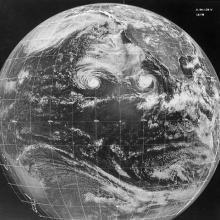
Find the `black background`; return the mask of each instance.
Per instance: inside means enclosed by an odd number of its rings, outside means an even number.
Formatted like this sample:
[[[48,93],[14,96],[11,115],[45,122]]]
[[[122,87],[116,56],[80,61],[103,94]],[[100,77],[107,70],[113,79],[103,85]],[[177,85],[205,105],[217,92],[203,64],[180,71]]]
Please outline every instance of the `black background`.
[[[205,0],[201,1],[185,0],[184,1],[178,0],[125,0],[125,2],[121,1],[112,1],[110,2],[124,3],[139,6],[155,12],[167,18],[175,23],[191,35],[202,48],[205,52],[214,66],[216,72],[220,77],[220,63],[219,59],[220,39],[220,1],[211,1]],[[102,2],[108,2],[106,1],[70,0],[0,0],[0,67],[2,67],[9,54],[21,39],[30,31],[40,23],[55,14],[67,9],[86,4]],[[218,168],[209,184],[200,196],[186,211],[176,218],[176,220],[220,220],[220,168]],[[6,181],[2,171],[0,171],[0,220],[41,220],[31,209],[29,205],[20,202]],[[196,8],[212,8],[214,11],[205,13],[205,16],[196,16]]]

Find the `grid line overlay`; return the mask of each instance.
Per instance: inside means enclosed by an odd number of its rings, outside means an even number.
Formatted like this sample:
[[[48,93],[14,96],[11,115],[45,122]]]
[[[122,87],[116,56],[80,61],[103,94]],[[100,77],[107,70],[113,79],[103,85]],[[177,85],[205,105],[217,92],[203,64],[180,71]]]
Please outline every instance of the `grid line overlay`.
[[[69,213],[70,218],[74,218],[73,217],[67,206],[66,202],[63,196],[63,194],[61,190],[59,181],[58,180],[58,175],[55,168],[54,160],[53,156],[54,158],[54,153],[52,149],[51,148],[51,153],[53,160],[53,165],[54,169],[53,167],[56,177],[56,182],[58,187],[59,193],[60,196],[63,202],[64,206],[67,211],[68,215]],[[49,110],[50,112],[49,117],[51,117],[51,99],[50,102],[50,106]],[[62,44],[60,44],[58,51],[58,55],[61,48]],[[54,71],[53,73],[52,82],[52,86],[54,83],[53,84],[54,79]],[[52,133],[51,123],[50,126],[50,133]],[[77,188],[79,192],[78,182],[77,183]],[[55,63],[54,65],[56,66],[57,59],[56,61],[55,59]],[[53,95],[52,91],[52,87],[51,90],[51,96]],[[84,212],[84,216],[85,218],[85,214]]]
[[[36,205],[49,206],[55,213],[57,217],[50,217],[51,213],[47,213],[45,209],[41,210],[48,216],[46,216],[39,214],[41,217],[49,219],[64,219],[59,213],[56,208],[59,207],[65,208],[66,211],[71,219],[75,219],[70,210],[71,207],[77,207],[82,209],[83,216],[85,220],[89,220],[87,217],[86,210],[83,204],[83,200],[81,197],[81,191],[82,189],[79,183],[79,176],[75,174],[76,183],[70,184],[70,187],[65,186],[61,186],[58,178],[59,176],[56,169],[54,156],[54,152],[51,148],[52,161],[50,164],[52,164],[55,175],[57,187],[44,187],[42,183],[40,187],[38,187],[25,185],[13,183],[7,178],[7,174],[5,174],[6,177],[10,186],[14,191],[17,196],[22,202],[31,204],[34,211],[35,208],[37,213]],[[73,107],[72,105],[72,118],[68,121],[62,121],[67,122],[74,124],[83,123],[90,123],[94,125],[95,140],[98,140],[98,127],[100,123],[117,123],[119,126],[119,146],[120,150],[123,146],[122,127],[123,119],[122,121],[121,102],[121,96],[123,95],[121,92],[121,87],[119,86],[118,94],[117,95],[119,116],[119,120],[111,121],[99,121],[97,115],[97,108],[98,100],[96,90],[94,98],[89,96],[84,98],[92,99],[95,101],[94,108],[94,120],[88,121],[75,121]],[[163,215],[163,209],[153,218],[144,218],[150,220],[176,216],[180,213],[194,201],[196,197],[200,194],[205,185],[210,181],[208,179],[204,180],[200,177],[199,181],[192,183],[194,184],[189,183],[176,185],[171,186],[180,187],[192,185],[199,186],[196,193],[192,197],[191,199],[187,199],[180,202],[185,202],[185,205],[178,210],[175,214],[169,215]],[[17,187],[21,194],[25,194],[20,188],[38,188],[42,190],[48,203],[43,203],[30,200],[32,199],[25,193],[27,200],[21,199],[19,195],[16,191],[14,187]],[[62,190],[66,190],[75,189],[77,189],[79,200],[80,206],[72,206],[68,204],[63,195]],[[134,121],[134,124],[137,123],[141,124],[142,132],[142,136],[138,137],[143,141],[140,145],[142,148],[141,156],[142,160],[142,164],[144,164],[144,152],[147,145],[145,134],[145,128],[146,122],[143,117],[140,121]],[[45,190],[52,189],[58,189],[60,198],[62,199],[62,204],[54,204],[49,198]],[[29,103],[29,119],[28,119],[30,130],[34,123],[41,123],[41,121],[33,121],[31,112],[32,108],[31,103]],[[23,169],[23,166],[0,163],[0,166],[8,170],[15,168]],[[218,151],[217,150],[214,160],[206,162],[199,165],[213,165],[218,161],[217,156]],[[18,153],[18,144],[15,140],[15,144],[8,144],[6,143],[0,144],[0,147],[3,147],[11,145],[11,147],[15,147]],[[102,207],[106,207],[100,203],[102,202],[98,202],[99,213],[101,220],[103,220]],[[7,101],[22,100],[16,95],[15,99],[8,99],[4,97],[1,100],[2,102]],[[17,58],[9,58],[8,60],[20,59],[24,59],[24,66],[29,56],[25,57]],[[164,137],[163,150],[162,150],[165,154],[165,146],[169,145]],[[32,85],[32,89],[34,87],[35,79],[39,76],[33,76],[31,81]],[[0,79],[0,81],[4,81],[15,79],[13,80],[17,80],[17,78],[9,78],[5,77],[5,78]],[[52,126],[49,118],[48,123],[50,130],[50,134],[52,137]],[[41,59],[43,58],[43,51],[38,57],[39,59],[37,69]],[[124,169],[131,168],[122,165],[121,160],[119,166]],[[99,180],[101,176],[97,168],[96,175]],[[49,99],[50,106],[49,111],[50,116],[52,111],[51,106],[51,99]],[[209,169],[207,177],[209,177],[213,171],[212,169]],[[134,218],[135,212],[133,212],[129,218],[131,220]],[[75,157],[75,147],[73,145],[72,152]],[[178,202],[174,202],[173,206],[178,208]],[[98,195],[100,195],[101,189],[98,184]],[[165,124],[167,121],[167,114],[165,111]],[[99,159],[97,155],[96,159],[96,163],[99,164]],[[0,120],[1,126],[2,128],[4,121]],[[55,78],[53,72],[52,85]],[[72,132],[72,143],[74,143],[74,138]],[[122,180],[120,174],[118,178],[120,182]],[[151,212],[150,208],[147,211],[146,215]],[[36,41],[40,41],[45,39],[35,39]],[[159,179],[158,188],[161,189]],[[109,148],[111,146],[106,144],[105,147]],[[146,114],[143,109],[142,115]],[[62,44],[61,44],[58,51],[60,51]],[[118,214],[120,214],[118,207],[117,208]],[[4,140],[3,133],[2,135],[2,140]],[[57,66],[56,60],[54,66]],[[52,89],[51,87],[51,98],[52,96]],[[125,4],[125,0],[123,0],[123,4]],[[64,54],[64,56],[68,56],[68,54]],[[155,185],[152,189],[156,189]],[[62,145],[57,145],[58,148]],[[77,145],[78,148],[82,145]],[[113,195],[115,200],[116,201],[115,195]],[[116,219],[119,219],[117,214]],[[16,114],[14,108],[14,115]],[[169,187],[167,185],[164,189]],[[145,166],[141,167],[140,168],[145,168]],[[162,43],[168,43],[167,41]],[[165,127],[165,133],[166,131],[166,125]],[[155,166],[156,168],[161,166]],[[94,205],[94,210],[96,207]],[[31,143],[33,142],[31,139]],[[49,145],[53,145],[52,143]],[[63,145],[64,147],[67,145]],[[100,10],[101,12],[101,5]]]

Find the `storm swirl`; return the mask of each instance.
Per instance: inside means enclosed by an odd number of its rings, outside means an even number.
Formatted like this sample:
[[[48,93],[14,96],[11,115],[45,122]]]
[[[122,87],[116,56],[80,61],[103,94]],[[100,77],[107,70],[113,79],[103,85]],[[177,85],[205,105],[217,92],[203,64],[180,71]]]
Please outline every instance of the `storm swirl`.
[[[202,50],[188,34],[171,22],[160,16],[149,11],[131,6],[116,4],[96,4],[75,8],[58,14],[42,23],[26,36],[17,46],[7,60],[1,71],[0,95],[1,107],[0,115],[1,123],[1,159],[4,164],[6,176],[10,182],[23,196],[23,200],[31,203],[34,211],[41,215],[57,219],[103,219],[172,219],[192,203],[201,192],[210,179],[219,161],[219,81],[210,62]]]

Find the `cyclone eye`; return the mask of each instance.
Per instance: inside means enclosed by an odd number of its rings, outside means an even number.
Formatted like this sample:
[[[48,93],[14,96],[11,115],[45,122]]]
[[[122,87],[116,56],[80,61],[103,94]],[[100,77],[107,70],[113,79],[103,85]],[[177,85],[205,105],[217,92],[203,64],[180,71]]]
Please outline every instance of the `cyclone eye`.
[[[144,90],[148,89],[153,88],[154,84],[154,78],[150,75],[140,75],[138,79],[137,80],[137,84],[140,90]]]
[[[74,77],[75,81],[76,84],[79,89],[90,89],[88,90],[98,89],[100,87],[101,83],[101,81],[99,77],[97,72],[93,72],[89,70],[85,71],[78,71],[77,75]]]
[[[90,79],[89,77],[87,84],[89,89],[96,89],[100,87],[100,80],[96,77],[91,77]]]

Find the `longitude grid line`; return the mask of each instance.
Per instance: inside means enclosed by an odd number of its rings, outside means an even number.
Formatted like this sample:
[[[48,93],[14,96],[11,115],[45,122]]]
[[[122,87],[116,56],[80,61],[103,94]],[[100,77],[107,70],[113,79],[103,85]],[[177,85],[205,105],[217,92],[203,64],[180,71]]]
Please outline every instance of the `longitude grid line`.
[[[87,219],[86,216],[84,208],[80,194],[79,185],[78,181],[77,174],[75,174],[76,183],[77,189],[79,196],[81,207],[82,208],[85,219]],[[73,109],[73,105],[72,108],[72,116],[71,114],[72,126],[74,121],[74,115],[73,117],[74,112]],[[74,146],[73,145],[73,149],[74,153],[73,151],[74,158],[75,157],[75,153],[74,148],[76,147]],[[74,140],[73,136],[73,132],[72,135],[72,145],[73,143],[73,138]]]
[[[122,120],[121,113],[121,88],[120,86],[122,85],[119,85],[119,92],[118,96],[119,95],[118,99],[119,109],[119,147],[121,150],[121,144],[122,140],[121,135],[122,130],[121,125],[122,125],[122,121],[121,118]],[[118,219],[119,212],[119,208],[117,206],[118,215],[116,216],[116,220]],[[119,176],[119,181],[121,181],[120,174]],[[121,160],[120,162],[120,168],[121,166]]]
[[[31,206],[33,211],[39,215],[39,216],[44,218],[48,218],[48,217],[43,215],[39,213],[37,213],[38,210],[36,208],[36,204],[39,205],[40,205],[41,203],[29,201],[27,201],[27,197],[29,199],[31,198],[15,184],[14,186],[16,186],[18,191],[19,191],[22,197],[26,198],[26,200],[21,199],[18,195],[18,194],[14,188],[15,187],[11,186],[10,187],[13,191],[16,196],[20,201],[22,203],[23,203],[27,204]],[[9,181],[9,178],[8,180],[7,174],[4,173],[4,175],[7,181]],[[42,209],[43,210],[40,210],[46,214],[47,212],[46,211]],[[43,205],[49,205],[48,203],[46,204],[42,204]],[[36,211],[34,210],[35,208],[36,210]],[[57,218],[56,218],[54,219],[59,219]]]
[[[211,170],[214,174],[214,170],[210,168],[207,176],[206,180],[202,181],[198,181],[202,184],[200,187],[200,188],[188,202],[175,214],[177,215],[187,208],[190,204],[192,202],[193,202],[196,197],[199,196],[199,195],[204,188],[204,185],[207,184],[208,184],[208,180],[207,180],[211,173]],[[219,161],[217,159],[218,151],[220,143],[218,141],[218,145],[216,150],[216,154],[214,159],[214,163],[215,165],[215,161]],[[201,177],[200,178],[201,180]]]
[[[157,34],[158,34],[157,31],[157,29],[153,26],[155,25],[150,26],[152,27]],[[159,212],[157,216],[155,216],[154,220],[155,220],[159,217],[160,213]],[[166,111],[165,113],[165,122],[166,122]],[[165,131],[164,131],[166,134],[166,128],[165,126]],[[164,146],[165,144],[165,137],[164,139]],[[167,85],[165,85],[166,87],[167,90]],[[165,124],[165,123],[164,123],[164,124]]]
[[[166,120],[166,112],[165,114],[165,122]],[[180,212],[179,210],[178,214]],[[31,119],[30,122],[31,124]],[[144,126],[143,129],[144,131]],[[17,149],[17,144],[16,147]],[[190,201],[189,204],[191,201],[190,199]],[[121,126],[119,127],[121,128]],[[121,138],[121,136],[119,137]],[[119,140],[121,141],[121,139]],[[120,120],[121,122],[121,119]],[[121,130],[122,129],[120,129],[120,130]],[[96,129],[96,131],[97,131],[97,130]],[[143,159],[142,158],[142,160],[143,160]],[[205,183],[204,182],[204,184],[205,184]],[[199,189],[199,191],[200,191],[200,190]],[[192,198],[192,200],[193,200],[193,199]],[[61,219],[62,219],[62,218],[61,217]]]
[[[143,119],[142,124],[143,128],[142,129],[142,133],[143,137],[142,142],[142,152],[143,150],[141,158],[142,160],[142,164],[143,162],[144,158],[143,160],[144,149],[145,139],[144,135],[145,129],[144,131],[145,122]],[[134,212],[133,212],[130,218],[132,220],[133,216],[134,216]],[[143,108],[142,117],[144,114],[144,110]],[[123,0],[124,5],[125,4],[125,0]],[[149,211],[148,209],[147,214]]]
[[[44,189],[44,194],[46,195],[47,201],[48,201],[50,206],[51,206],[52,210],[55,211],[56,215],[60,218],[61,217],[52,204],[47,195]],[[42,51],[40,55],[38,63],[36,67],[36,70],[38,70],[39,65],[42,58],[44,52]],[[31,117],[31,103],[29,107],[30,107],[30,119],[29,117],[30,121],[30,130],[32,128]],[[32,91],[33,93],[33,88],[35,80],[33,80],[33,83],[31,89],[32,87]],[[32,135],[31,138],[31,144],[33,142],[32,139]],[[42,186],[42,183],[41,184]]]
[[[167,120],[167,114],[165,110],[165,117],[164,126],[165,124],[164,129],[164,134],[166,134],[166,126],[167,122],[166,124]],[[157,213],[159,214],[155,216],[155,220],[160,217],[160,215],[162,211],[162,208],[160,212]],[[166,140],[164,135],[163,139],[164,137],[164,147],[166,145]],[[168,90],[167,85],[168,84],[165,84],[166,90]],[[163,152],[165,152],[165,148],[163,150]],[[160,179],[159,182],[160,184]],[[163,160],[163,157],[162,158]]]
[[[144,134],[145,130],[144,129],[145,121],[143,119],[144,113],[144,109],[142,109],[142,118],[140,123],[142,124],[142,152],[141,159],[143,161],[141,161],[143,165],[144,158],[143,160],[144,150],[145,138]],[[134,211],[131,215],[130,219],[132,220],[132,219],[134,215]]]
[[[198,197],[201,192],[204,188],[204,186],[206,183],[207,185],[209,180],[206,180],[201,182],[202,183],[202,187],[201,185],[200,188],[195,195],[188,201],[190,202],[187,202],[185,206],[181,207],[183,208],[179,210],[176,214],[177,215],[187,208],[190,204],[192,202],[193,202],[196,197]],[[214,175],[214,171],[216,170],[214,170],[210,168],[206,179],[209,179],[207,178],[211,175],[211,171],[212,171]],[[217,161],[216,156],[217,158],[218,153],[218,149],[220,144],[219,143],[218,141],[218,146],[216,152],[215,158],[214,161]],[[201,180],[201,177],[200,178]]]
[[[47,205],[51,206],[52,210],[53,208],[45,192],[46,191],[43,191],[45,196],[46,196],[46,198],[49,204]],[[10,185],[17,197],[20,199],[20,198],[14,188]],[[16,138],[15,141],[16,152],[18,152],[17,143]],[[27,56],[24,62],[22,67],[25,65],[28,58],[28,56]],[[18,94],[16,93],[15,100],[15,101],[20,100],[16,98],[17,96],[18,98]],[[44,210],[42,211],[47,214],[49,214]],[[14,109],[14,116],[15,114],[15,107]],[[10,68],[12,64],[10,64],[9,66]],[[30,110],[31,108],[31,103],[29,107],[30,107]],[[30,127],[31,125],[31,119],[30,121]],[[37,67],[39,63],[40,62],[38,62]],[[2,126],[2,122],[1,120],[1,124]],[[57,213],[57,212],[55,213],[59,216]],[[3,141],[5,140],[3,139],[2,139]],[[21,191],[20,188],[19,191]],[[40,56],[40,58],[39,61],[41,58]],[[42,185],[41,182],[40,184]],[[30,111],[31,113],[31,109]],[[42,56],[42,53],[41,54]],[[33,88],[33,85],[32,86]]]
[[[11,186],[10,187],[11,189],[14,193],[21,203],[26,203],[24,204],[28,203],[26,204],[33,206],[33,202],[29,201],[29,203],[27,200],[23,200],[19,195],[18,197],[18,193],[15,191],[15,187]],[[20,193],[22,197],[27,199],[27,196],[30,200],[30,197],[19,188],[17,186],[17,191],[19,191],[19,193]],[[6,171],[2,170],[3,172],[3,174],[6,180],[9,181],[8,172],[7,174],[5,173],[9,170]],[[32,210],[34,211],[33,208]]]
[[[97,105],[96,107],[97,103],[97,97],[96,88],[95,90],[95,103],[94,107],[95,121],[97,118]],[[97,122],[95,122],[95,139],[97,140],[98,135],[97,132]],[[102,212],[100,202],[99,203],[99,209],[101,220],[102,220]],[[98,157],[98,155],[96,155],[96,163],[99,164]],[[96,173],[97,177],[100,177],[98,170],[98,168]],[[100,188],[98,183],[98,193],[100,196]],[[102,11],[102,6],[100,5],[99,11]],[[98,28],[100,28],[99,25],[98,23]]]
[[[20,196],[18,196],[18,194],[15,189],[15,187],[13,187],[13,186],[9,184],[11,189],[12,189],[18,199],[22,202],[24,202],[23,199],[22,200]],[[8,172],[8,168],[7,171],[3,170],[3,175],[4,173],[5,178],[7,181],[8,182],[9,182],[11,177],[10,178],[8,173],[5,172]],[[26,197],[22,191],[18,186],[17,188],[22,197],[26,198]],[[11,169],[10,172],[12,172]],[[29,203],[30,203],[32,202],[27,202]],[[26,202],[28,201],[24,201]]]
[[[119,95],[118,99],[119,117],[119,148],[121,148],[121,107],[120,98],[121,94],[121,90],[120,86],[122,85],[119,85],[119,86],[118,90],[119,88],[118,94],[119,92],[118,97]],[[119,212],[119,208],[120,207],[116,206],[117,212],[118,212],[116,216],[116,220],[118,220]],[[116,24],[114,24],[114,34],[116,31]],[[119,181],[121,181],[120,174],[119,176]],[[114,196],[115,200],[116,202],[116,196]],[[121,166],[121,160],[120,162],[120,168]]]
[[[119,109],[119,147],[121,150],[121,112],[120,97],[120,93],[121,95],[120,89],[120,85],[119,87],[119,98],[118,102],[119,106],[118,105]],[[118,219],[119,212],[119,208],[117,205],[117,211],[118,213],[116,217],[116,220]],[[119,181],[121,181],[120,174],[119,176]],[[120,168],[121,166],[121,160],[120,162]]]
[[[58,179],[58,177],[55,166],[53,154],[53,150],[51,149],[52,160],[53,162],[52,161],[54,171],[56,175],[56,180],[59,191],[59,193],[63,202],[64,206],[68,213],[71,218],[73,218],[72,214],[70,212],[69,208],[68,208],[65,200],[64,199],[60,186]],[[53,85],[54,80],[54,71],[53,71],[52,84],[53,86],[54,84]],[[61,43],[58,48],[59,48],[58,51],[59,54],[62,44],[63,43]],[[50,113],[51,113],[51,99],[50,101],[49,107]],[[50,122],[50,135],[52,132],[52,126]],[[56,58],[54,65],[55,67],[57,63],[57,59]],[[53,94],[52,93],[52,87],[51,90],[51,98]],[[50,119],[51,115],[50,117],[51,114],[49,116],[49,121]]]
[[[121,143],[121,110],[120,112],[120,145]],[[143,152],[144,150],[144,122],[143,124]],[[190,203],[194,198],[200,191],[200,189],[198,193],[196,193],[196,195],[188,202]],[[159,215],[161,214],[159,212],[157,217],[155,217],[155,220],[159,217],[160,219]],[[166,121],[166,111],[165,113],[165,123]],[[177,214],[183,210],[184,208],[180,210]],[[143,153],[142,155],[142,163],[143,161]],[[124,5],[125,4],[125,0],[123,0]],[[207,182],[205,181],[204,181],[203,185]],[[120,105],[120,99],[119,101],[119,107]],[[169,216],[174,216],[172,215],[166,215]],[[165,143],[165,138],[164,140],[164,145]],[[165,131],[166,133],[166,129],[165,127]],[[202,186],[201,189],[203,188]],[[120,107],[119,108],[120,110]],[[210,170],[209,171],[210,173]]]
[[[144,150],[145,146],[145,126],[144,128],[145,124],[145,120],[143,118],[142,120],[142,127],[143,125],[142,130],[143,137],[142,144],[143,144],[142,149],[143,153],[142,151],[142,158],[141,156],[142,163],[143,165],[144,157],[144,152],[145,148]],[[144,116],[144,110],[143,108],[142,117]]]
[[[3,143],[2,146],[5,151],[4,137],[3,139],[4,136],[3,135],[3,129],[2,120],[1,122],[1,132],[2,130],[1,134]],[[22,200],[18,194],[13,186],[9,184],[11,189],[12,189],[16,196],[21,202]],[[0,165],[3,165],[3,168],[4,168],[7,170],[6,172],[10,170],[10,172],[12,172],[11,169],[11,167],[15,167],[13,165],[7,166],[3,163]],[[5,171],[6,170],[2,169],[4,175],[8,183],[10,182],[10,179],[11,177],[7,177],[7,175],[5,172]],[[17,187],[17,189],[24,198],[24,195],[21,190],[21,189]],[[16,151],[18,151],[17,148],[16,143],[14,146],[16,147]],[[11,63],[10,63],[9,67],[13,64]],[[14,113],[15,115],[15,112]],[[9,176],[9,173],[8,175]]]
[[[207,182],[206,180],[203,184],[202,182],[202,185],[198,187],[201,188],[195,193],[193,197],[189,200],[188,201],[176,214],[177,215],[181,212],[186,208],[187,208],[190,203],[194,201],[194,200],[200,193],[203,188],[203,187]],[[210,170],[209,171],[210,173]]]
[[[2,143],[2,147],[4,150],[5,151],[4,137],[3,132],[3,122],[1,119],[1,135]],[[7,177],[7,174],[6,174],[4,169],[8,170],[6,172],[11,168],[9,167],[10,168],[6,167],[7,166],[3,163],[2,162],[3,167],[2,168],[3,173],[8,183],[10,182],[9,177]],[[10,187],[15,194],[17,198],[21,201],[23,200],[18,195],[18,194],[15,190],[13,186],[11,184]],[[10,62],[10,64],[8,64],[8,68],[10,68],[10,72],[12,70],[11,66],[14,64],[12,64],[13,58]],[[5,73],[7,71],[5,70],[9,70],[4,68],[6,68],[4,65],[1,70],[1,73],[3,73],[3,69]],[[21,189],[18,188],[18,189],[22,196],[24,195],[21,193]],[[11,53],[8,58],[11,57],[12,55],[12,53]],[[15,144],[16,150],[16,152],[17,150],[18,152],[17,147]],[[8,59],[5,61],[7,62]],[[2,94],[5,95],[5,93]],[[15,115],[15,112],[14,113]],[[13,168],[13,165],[12,166]],[[11,173],[11,170],[10,171]]]

